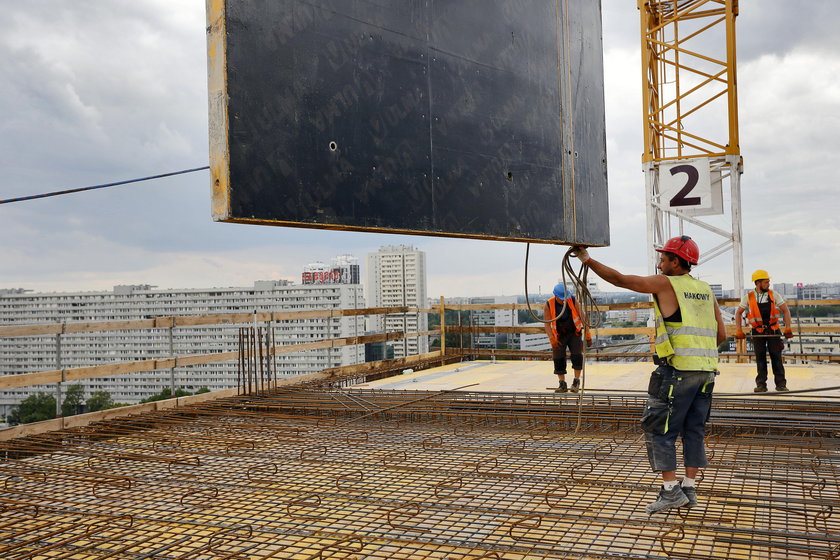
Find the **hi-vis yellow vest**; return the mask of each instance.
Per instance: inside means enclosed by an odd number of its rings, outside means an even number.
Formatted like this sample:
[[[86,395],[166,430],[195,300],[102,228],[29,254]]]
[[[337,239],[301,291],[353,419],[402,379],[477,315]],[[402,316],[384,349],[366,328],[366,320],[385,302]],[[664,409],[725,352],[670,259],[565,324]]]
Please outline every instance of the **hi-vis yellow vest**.
[[[678,370],[695,371],[716,371],[718,363],[717,340],[717,324],[714,311],[714,297],[708,284],[695,279],[688,274],[677,276],[668,276],[676,295],[682,318],[680,323],[665,322],[655,297],[654,300],[656,327],[656,351],[658,356]]]

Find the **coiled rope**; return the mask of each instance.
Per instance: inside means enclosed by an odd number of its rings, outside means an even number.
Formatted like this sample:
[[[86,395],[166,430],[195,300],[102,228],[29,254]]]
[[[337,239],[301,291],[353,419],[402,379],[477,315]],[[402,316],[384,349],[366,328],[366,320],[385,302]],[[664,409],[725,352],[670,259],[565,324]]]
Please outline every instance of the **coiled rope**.
[[[582,264],[576,272],[572,264],[574,247],[569,247],[562,260],[561,269],[561,279],[565,293],[570,293],[567,284],[574,288],[577,300],[583,311],[583,341],[587,338],[590,329],[599,327],[602,322],[601,314],[596,302],[588,288],[587,280],[589,268],[587,264]],[[537,316],[531,306],[528,288],[528,270],[530,243],[526,243],[526,248],[524,281],[527,308],[534,320],[545,324],[555,322],[561,317],[567,306],[566,300],[564,297],[563,306],[553,319],[543,319]],[[586,382],[585,378],[586,358],[586,344],[583,342],[583,362],[581,372],[581,385],[580,390],[577,394],[577,417],[575,433],[579,432],[582,419],[582,399]]]

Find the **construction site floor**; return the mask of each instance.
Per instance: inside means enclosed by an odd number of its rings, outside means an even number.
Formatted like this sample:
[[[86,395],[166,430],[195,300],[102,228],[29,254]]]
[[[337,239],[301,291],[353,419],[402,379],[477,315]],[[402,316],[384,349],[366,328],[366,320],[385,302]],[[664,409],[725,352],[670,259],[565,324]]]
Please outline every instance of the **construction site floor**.
[[[467,386],[464,390],[476,391],[527,392],[547,392],[556,389],[558,379],[553,373],[553,363],[549,361],[491,361],[484,360],[457,363],[416,372],[406,372],[399,376],[357,385],[364,388],[388,390],[414,390],[437,391]],[[768,392],[760,395],[754,394],[756,370],[755,364],[725,364],[720,364],[720,373],[716,378],[714,391],[716,396],[739,395],[766,398],[801,398],[812,399],[840,397],[840,366],[829,364],[785,364],[789,392],[781,393],[774,392],[773,375],[769,373]],[[584,364],[584,387],[590,390],[632,394],[646,392],[650,373],[656,367],[650,363],[595,362]],[[565,379],[570,386],[573,374],[570,368]]]
[[[600,390],[574,394],[554,394],[550,362],[466,362],[351,387],[312,384],[285,387],[103,421],[95,424],[0,443],[0,558],[7,560],[301,560],[334,559],[535,560],[548,558],[635,560],[836,559],[840,557],[840,401],[828,398],[734,396],[716,399],[706,441],[709,464],[698,477],[698,505],[649,516],[644,509],[656,496],[661,480],[649,468],[638,418],[645,396],[626,387],[644,388],[649,364],[588,364],[587,383]],[[752,388],[750,367],[723,367],[720,386],[727,391]],[[792,388],[831,380],[820,368],[789,368]]]

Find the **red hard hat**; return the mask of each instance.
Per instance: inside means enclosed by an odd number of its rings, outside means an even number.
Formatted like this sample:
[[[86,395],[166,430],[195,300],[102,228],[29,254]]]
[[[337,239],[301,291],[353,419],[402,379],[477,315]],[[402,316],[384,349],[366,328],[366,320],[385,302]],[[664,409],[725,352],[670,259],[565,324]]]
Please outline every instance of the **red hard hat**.
[[[669,252],[681,257],[691,264],[696,265],[699,259],[699,246],[688,236],[684,235],[669,239],[661,249],[656,249],[657,252]]]

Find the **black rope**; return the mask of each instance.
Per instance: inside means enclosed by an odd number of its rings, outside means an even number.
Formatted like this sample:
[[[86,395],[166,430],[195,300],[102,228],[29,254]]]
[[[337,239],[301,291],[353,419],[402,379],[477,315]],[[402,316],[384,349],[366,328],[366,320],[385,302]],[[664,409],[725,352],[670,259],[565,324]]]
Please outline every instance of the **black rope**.
[[[157,175],[98,185],[77,188],[34,195],[12,198],[10,199],[0,200],[0,204],[4,204],[23,201],[55,196],[115,186],[145,181],[194,172],[209,169],[209,166],[202,167],[161,174]]]

